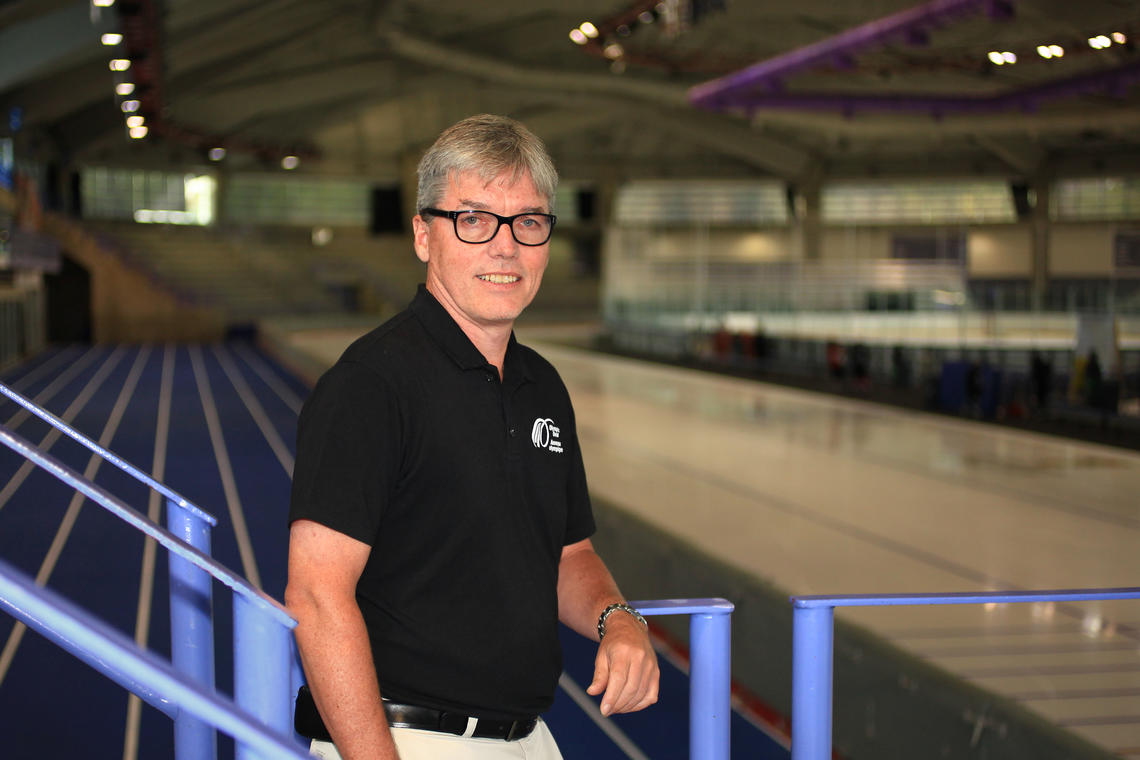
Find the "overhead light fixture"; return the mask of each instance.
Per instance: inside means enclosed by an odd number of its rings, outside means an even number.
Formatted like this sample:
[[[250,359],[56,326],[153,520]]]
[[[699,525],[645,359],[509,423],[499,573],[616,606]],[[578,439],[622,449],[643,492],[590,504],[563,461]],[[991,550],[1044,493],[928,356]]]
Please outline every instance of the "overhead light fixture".
[[[656,15],[654,12],[646,10],[648,11],[644,11],[638,15],[638,21],[643,24],[652,24],[656,19]]]
[[[123,35],[119,33],[104,33],[101,37],[101,43],[106,46],[114,46],[120,44],[123,39]]]
[[[585,21],[578,27],[588,38],[593,39],[597,37],[599,33],[595,25],[589,21]]]
[[[603,51],[604,56],[612,60],[622,58],[624,54],[624,50],[621,45],[615,42],[606,45]]]
[[[1125,44],[1127,41],[1127,37],[1124,33],[1120,32],[1113,32],[1112,35],[1112,40],[1118,44]]]
[[[116,84],[115,93],[122,96],[128,96],[134,92],[135,86],[133,82],[124,82]]]
[[[140,115],[131,115],[126,120],[126,124],[128,128],[133,128],[143,126],[145,121],[144,117]]]
[[[121,110],[125,113],[133,113],[139,110],[141,103],[139,100],[132,99],[121,102]]]
[[[224,159],[226,155],[226,149],[221,147],[216,147],[209,150],[208,155],[209,159],[216,162]]]
[[[1053,44],[1048,47],[1054,58],[1059,58],[1064,56],[1064,49],[1059,45]]]
[[[299,160],[297,156],[293,155],[288,155],[282,158],[281,165],[284,170],[295,170],[299,164]]]
[[[1012,64],[1017,63],[1017,58],[1016,54],[1010,51],[1005,51],[1001,54],[1005,63]]]
[[[1036,49],[1037,53],[1043,58],[1048,59],[1053,57],[1053,53],[1049,45],[1039,45]]]
[[[584,32],[579,28],[575,28],[570,31],[569,36],[574,43],[579,45],[583,45],[587,43],[588,39]]]
[[[110,70],[120,72],[128,70],[132,64],[129,59],[119,59],[112,59],[109,63]]]
[[[115,0],[92,0],[92,5],[95,7],[105,8],[106,7],[111,7],[114,3]]]
[[[132,139],[143,139],[147,134],[149,129],[145,126],[138,126],[129,128],[129,134]]]
[[[1004,58],[1001,52],[995,51],[990,51],[987,56],[990,61],[994,64],[999,66],[1005,64]]]

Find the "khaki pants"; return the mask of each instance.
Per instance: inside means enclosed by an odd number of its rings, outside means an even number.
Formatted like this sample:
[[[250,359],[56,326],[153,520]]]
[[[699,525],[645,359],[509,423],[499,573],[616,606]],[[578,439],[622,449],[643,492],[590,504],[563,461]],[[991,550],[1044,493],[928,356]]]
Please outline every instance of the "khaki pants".
[[[402,760],[563,760],[558,748],[544,721],[540,720],[533,732],[524,739],[509,742],[498,739],[468,738],[445,733],[403,728],[392,728],[391,732]],[[309,754],[324,760],[342,760],[333,743],[313,740]]]

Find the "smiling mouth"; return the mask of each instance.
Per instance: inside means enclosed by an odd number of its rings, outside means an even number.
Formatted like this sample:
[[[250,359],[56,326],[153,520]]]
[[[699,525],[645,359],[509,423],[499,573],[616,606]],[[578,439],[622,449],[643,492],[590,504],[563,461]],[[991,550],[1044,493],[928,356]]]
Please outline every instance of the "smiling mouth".
[[[520,277],[514,275],[498,274],[479,274],[481,275],[476,275],[478,279],[495,284],[510,284],[519,281]]]

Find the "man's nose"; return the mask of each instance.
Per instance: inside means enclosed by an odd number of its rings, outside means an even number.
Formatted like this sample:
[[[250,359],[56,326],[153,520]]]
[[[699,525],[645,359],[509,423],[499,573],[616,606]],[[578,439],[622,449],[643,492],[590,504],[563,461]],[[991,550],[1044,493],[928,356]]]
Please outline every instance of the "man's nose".
[[[499,227],[489,244],[491,251],[494,255],[505,256],[513,256],[518,253],[519,245],[513,236],[512,230],[509,224],[503,223]]]

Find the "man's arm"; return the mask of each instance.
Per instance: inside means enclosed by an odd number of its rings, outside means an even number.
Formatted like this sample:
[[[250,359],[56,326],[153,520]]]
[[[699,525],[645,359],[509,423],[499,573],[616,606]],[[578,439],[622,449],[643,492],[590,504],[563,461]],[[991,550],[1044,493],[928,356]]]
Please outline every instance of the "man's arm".
[[[312,521],[296,520],[291,527],[286,595],[286,605],[299,622],[295,632],[303,665],[318,709],[341,756],[346,760],[394,760],[398,757],[382,706],[368,634],[355,597],[355,588],[371,550],[368,545]]]
[[[611,614],[606,621],[606,634],[598,649],[593,680],[586,691],[592,695],[603,694],[600,710],[605,715],[641,710],[657,701],[659,672],[656,656],[644,626],[629,614],[619,611]],[[560,620],[578,633],[598,641],[597,622],[599,616],[609,604],[625,601],[600,557],[596,554],[589,538],[563,547],[559,568],[558,593]]]

